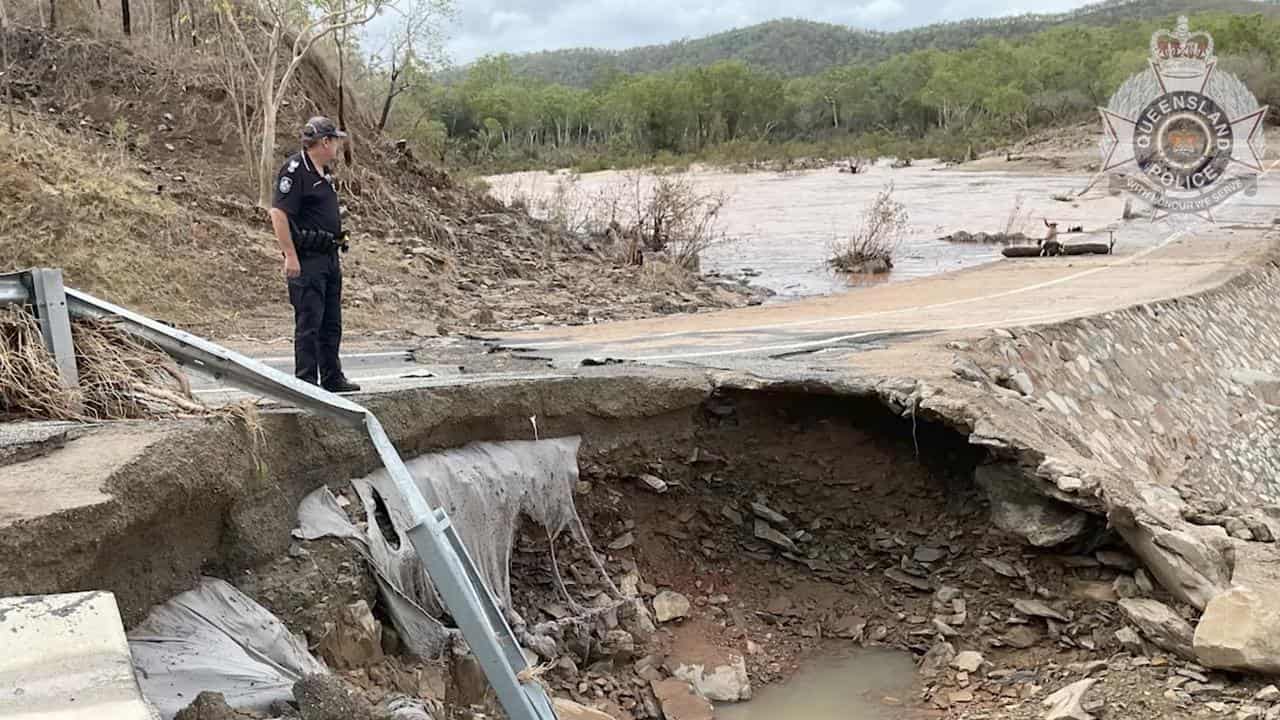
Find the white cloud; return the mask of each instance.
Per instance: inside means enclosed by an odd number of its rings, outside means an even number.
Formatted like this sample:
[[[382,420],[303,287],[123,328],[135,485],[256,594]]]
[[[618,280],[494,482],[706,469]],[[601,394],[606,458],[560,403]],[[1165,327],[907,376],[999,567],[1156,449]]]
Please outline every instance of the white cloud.
[[[1036,12],[1058,12],[1082,5],[1086,0],[950,0],[941,4],[935,0],[869,0],[860,4],[833,3],[828,0],[793,0],[785,5],[775,0],[730,0],[696,3],[689,0],[459,0],[459,20],[448,47],[456,63],[466,63],[484,54],[506,52],[516,53],[576,47],[616,49],[695,38],[780,17],[797,17],[872,29],[893,30],[945,21]]]

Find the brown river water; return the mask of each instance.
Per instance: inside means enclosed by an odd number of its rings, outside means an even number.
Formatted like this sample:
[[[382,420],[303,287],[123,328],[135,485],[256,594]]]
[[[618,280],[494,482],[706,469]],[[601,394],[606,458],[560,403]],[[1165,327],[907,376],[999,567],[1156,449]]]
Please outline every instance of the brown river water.
[[[1127,254],[1159,242],[1179,227],[1208,227],[1208,222],[1186,216],[1154,222],[1143,218],[1122,223],[1123,198],[1107,195],[1105,179],[1071,202],[1054,201],[1053,195],[1077,194],[1089,187],[1094,178],[1085,174],[983,171],[943,167],[923,161],[910,168],[894,170],[883,162],[858,176],[839,172],[835,167],[792,173],[761,172],[741,173],[696,168],[683,174],[699,192],[723,193],[729,198],[720,215],[719,228],[729,240],[702,253],[702,271],[741,278],[776,291],[778,300],[840,292],[861,284],[902,281],[1000,260],[1000,246],[952,243],[940,239],[953,232],[1004,232],[1014,207],[1022,208],[1013,229],[1039,238],[1045,230],[1043,219],[1059,222],[1062,230],[1081,225],[1083,233],[1064,236],[1069,241],[1108,241],[1108,231],[1115,231],[1117,254]],[[834,240],[852,233],[865,207],[889,182],[909,213],[911,229],[894,256],[894,268],[885,276],[841,276],[826,266]],[[562,198],[564,203],[577,209],[598,202],[601,197],[649,192],[654,176],[635,172],[606,171],[581,175]],[[1271,172],[1261,177],[1256,195],[1238,195],[1212,212],[1218,225],[1239,222],[1270,225],[1277,212],[1276,198],[1280,196],[1280,176]],[[487,177],[495,197],[553,198],[566,173],[524,172]]]
[[[958,230],[1003,232],[1014,207],[1021,201],[1022,212],[1015,228],[1036,237],[1045,231],[1041,218],[1060,221],[1062,229],[1081,224],[1093,239],[1106,240],[1108,226],[1118,225],[1124,202],[1096,191],[1073,203],[1054,201],[1052,194],[1078,192],[1090,184],[1091,176],[1066,174],[1049,175],[961,170],[925,165],[895,170],[882,164],[855,176],[830,168],[785,174],[768,172],[737,173],[697,168],[684,174],[702,192],[723,193],[729,198],[721,213],[720,228],[729,240],[704,252],[702,262],[703,271],[750,278],[752,283],[771,288],[782,298],[835,293],[865,282],[896,282],[959,269],[999,259],[1001,246],[951,243],[939,238]],[[867,204],[891,181],[895,198],[907,207],[911,228],[895,255],[893,270],[885,276],[850,278],[830,271],[826,265],[834,240],[851,234]],[[493,194],[502,199],[552,197],[563,174],[525,172],[488,177]],[[582,175],[572,188],[568,202],[586,204],[600,195],[636,191],[626,172],[608,171]],[[647,192],[653,176],[641,175],[642,192]]]

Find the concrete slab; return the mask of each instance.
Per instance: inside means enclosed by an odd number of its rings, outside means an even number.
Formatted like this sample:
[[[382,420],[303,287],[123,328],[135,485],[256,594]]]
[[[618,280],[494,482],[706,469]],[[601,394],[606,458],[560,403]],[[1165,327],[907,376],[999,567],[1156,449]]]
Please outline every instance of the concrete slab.
[[[126,636],[114,596],[109,592],[96,591],[58,595],[23,596],[0,599],[0,637],[5,651],[0,652],[0,716],[10,720],[52,720],[92,718],[96,720],[153,720],[159,717],[147,704],[136,681]]]

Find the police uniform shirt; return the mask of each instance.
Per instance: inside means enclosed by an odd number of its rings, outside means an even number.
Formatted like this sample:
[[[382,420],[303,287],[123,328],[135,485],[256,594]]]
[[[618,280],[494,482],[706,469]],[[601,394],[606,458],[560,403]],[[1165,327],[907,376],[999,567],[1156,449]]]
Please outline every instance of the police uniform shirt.
[[[289,157],[279,171],[274,192],[273,206],[283,211],[299,229],[318,229],[337,235],[341,234],[341,222],[338,198],[330,175],[321,168],[316,168],[303,150]]]

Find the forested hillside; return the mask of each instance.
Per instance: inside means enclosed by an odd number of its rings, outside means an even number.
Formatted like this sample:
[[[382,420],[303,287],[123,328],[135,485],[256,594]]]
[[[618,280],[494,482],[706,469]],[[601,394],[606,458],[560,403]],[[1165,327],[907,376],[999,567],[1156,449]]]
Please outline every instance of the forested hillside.
[[[658,72],[601,76],[587,89],[530,80],[520,75],[517,61],[506,57],[488,58],[474,65],[461,83],[433,88],[432,122],[424,139],[455,164],[478,164],[491,168],[569,165],[581,168],[699,159],[728,164],[764,158],[894,154],[960,159],[1043,128],[1092,117],[1126,77],[1146,66],[1150,33],[1173,22],[1171,16],[1153,20],[1126,20],[1103,26],[1065,25],[1010,39],[989,37],[961,50],[917,49],[877,61],[856,61],[795,78],[736,59]],[[1240,76],[1263,103],[1280,107],[1280,18],[1274,12],[1249,14],[1217,12],[1191,15],[1191,26],[1213,34],[1221,67]]]
[[[1124,21],[1160,19],[1182,12],[1280,13],[1280,0],[1107,0],[1063,14],[1033,14],[939,24],[892,33],[864,31],[838,25],[791,19],[777,20],[700,38],[617,51],[582,48],[541,52],[511,56],[510,66],[515,75],[584,89],[615,72],[627,74],[660,72],[685,67],[707,66],[722,60],[738,60],[762,70],[769,70],[786,77],[813,75],[833,66],[876,62],[897,54],[926,49],[954,50],[970,47],[987,38],[1015,39],[1062,25],[1110,26]]]

